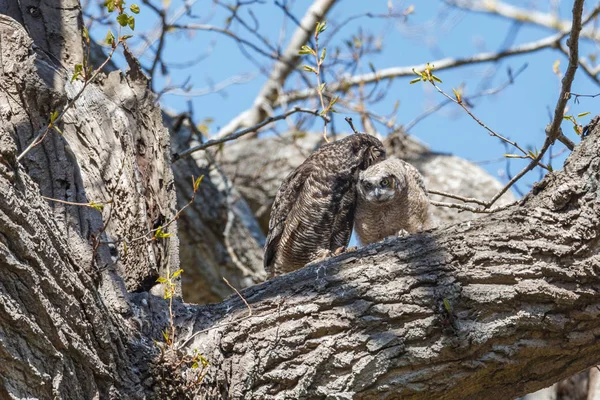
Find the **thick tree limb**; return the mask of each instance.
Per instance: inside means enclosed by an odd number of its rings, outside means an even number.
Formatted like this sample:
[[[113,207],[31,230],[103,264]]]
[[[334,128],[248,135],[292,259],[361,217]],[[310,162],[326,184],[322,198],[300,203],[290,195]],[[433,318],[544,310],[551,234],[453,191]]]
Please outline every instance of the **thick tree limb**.
[[[600,260],[598,253],[600,242],[600,133],[598,129],[580,145],[568,159],[563,171],[551,173],[517,207],[466,223],[374,245],[302,269],[242,292],[255,314],[248,318],[246,307],[238,297],[208,308],[188,308],[183,325],[198,331],[217,323],[232,322],[197,335],[187,347],[196,348],[211,359],[212,367],[203,386],[203,397],[227,394],[228,398],[322,398],[331,397],[364,399],[419,398],[463,399],[468,398],[510,399],[538,389],[597,363],[600,358],[600,295]],[[447,312],[444,299],[453,309]]]
[[[559,31],[570,31],[572,22],[568,20],[560,20],[557,15],[553,15],[532,9],[526,9],[514,6],[510,4],[497,1],[491,2],[467,0],[444,0],[447,4],[474,12],[490,14],[502,17],[507,19],[524,23],[528,23]],[[600,35],[596,28],[586,28],[581,33],[581,37],[596,41],[600,40]]]

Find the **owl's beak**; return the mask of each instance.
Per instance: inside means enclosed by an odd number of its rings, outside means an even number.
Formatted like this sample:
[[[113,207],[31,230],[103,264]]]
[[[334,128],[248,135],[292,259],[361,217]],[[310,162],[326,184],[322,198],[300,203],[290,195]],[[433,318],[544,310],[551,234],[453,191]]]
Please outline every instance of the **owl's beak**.
[[[378,188],[377,187],[374,191],[375,196],[377,200],[380,200],[381,198],[381,194],[382,196],[381,190]]]

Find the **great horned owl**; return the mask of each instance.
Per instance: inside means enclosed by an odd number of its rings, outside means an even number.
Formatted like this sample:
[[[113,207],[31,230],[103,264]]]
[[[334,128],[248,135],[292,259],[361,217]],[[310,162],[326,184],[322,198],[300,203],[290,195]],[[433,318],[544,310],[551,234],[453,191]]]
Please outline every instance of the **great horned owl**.
[[[355,230],[362,245],[376,242],[404,231],[412,233],[432,227],[429,209],[429,198],[421,175],[415,167],[399,159],[390,158],[367,169],[360,173],[357,189],[358,194],[355,224]]]
[[[269,229],[264,252],[264,267],[270,277],[299,269],[310,262],[326,256],[341,247],[347,246],[351,235],[356,203],[356,185],[360,171],[386,158],[383,144],[373,136],[365,134],[354,134],[340,140],[326,144],[313,153],[282,182],[272,207],[269,224]]]

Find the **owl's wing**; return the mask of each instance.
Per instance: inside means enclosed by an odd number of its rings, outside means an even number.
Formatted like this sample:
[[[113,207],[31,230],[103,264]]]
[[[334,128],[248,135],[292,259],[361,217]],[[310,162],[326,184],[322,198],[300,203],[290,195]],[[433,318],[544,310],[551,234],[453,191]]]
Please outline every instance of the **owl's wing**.
[[[417,185],[423,192],[426,196],[430,196],[429,195],[428,191],[425,185],[423,177],[416,167],[409,163],[405,162],[402,159],[405,169],[406,167],[406,172],[414,181]]]
[[[278,246],[286,224],[286,221],[296,202],[310,173],[311,167],[307,162],[301,165],[286,178],[279,189],[272,207],[269,223],[269,232],[266,240],[264,256],[264,267],[267,272],[271,274],[271,269],[274,262]]]

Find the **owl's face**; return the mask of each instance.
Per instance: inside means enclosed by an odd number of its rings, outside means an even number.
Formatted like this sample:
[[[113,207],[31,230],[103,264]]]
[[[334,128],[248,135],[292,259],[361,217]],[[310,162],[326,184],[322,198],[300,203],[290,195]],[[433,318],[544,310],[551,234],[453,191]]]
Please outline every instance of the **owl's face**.
[[[378,174],[369,176],[369,175],[361,172],[358,185],[358,190],[359,196],[369,202],[376,203],[385,203],[394,199],[406,187],[406,183],[404,177],[399,177],[389,174]]]

